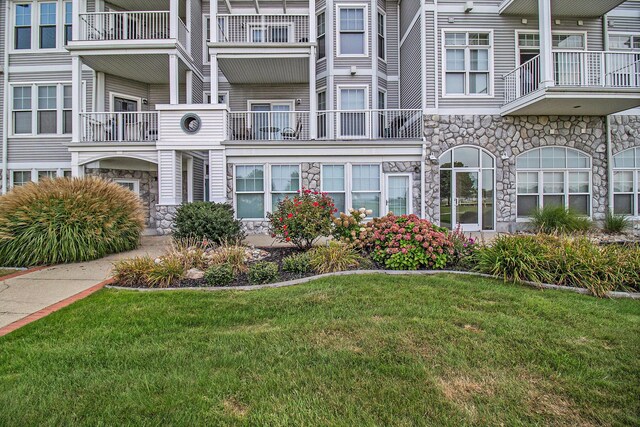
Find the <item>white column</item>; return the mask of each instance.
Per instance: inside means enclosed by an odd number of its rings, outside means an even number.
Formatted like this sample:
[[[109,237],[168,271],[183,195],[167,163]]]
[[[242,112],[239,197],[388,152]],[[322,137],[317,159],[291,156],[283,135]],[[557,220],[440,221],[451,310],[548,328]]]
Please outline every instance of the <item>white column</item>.
[[[83,177],[84,175],[84,165],[79,165],[79,153],[77,152],[72,152],[71,155],[71,169],[72,177]]]
[[[210,3],[210,41],[214,43],[218,41],[218,20],[217,16],[218,12],[218,0],[211,0]]]
[[[227,171],[226,158],[224,149],[218,149],[214,150],[209,150],[209,201],[221,203],[228,201],[226,193],[227,189]]]
[[[547,87],[554,86],[553,56],[552,47],[552,28],[551,5],[551,0],[538,0],[539,29],[540,51],[540,75],[542,87]]]
[[[317,137],[317,104],[316,81],[316,46],[311,46],[311,53],[309,59],[309,93],[310,99],[309,106],[310,104],[309,119],[309,136],[311,140],[315,140]]]
[[[170,14],[170,38],[174,39],[178,39],[178,29],[179,7],[179,0],[170,0],[170,10],[169,8]]]
[[[211,104],[218,104],[218,63],[216,54],[212,54],[210,58],[210,86],[211,100]]]
[[[193,71],[189,70],[187,71],[186,72],[185,78],[186,88],[186,103],[188,104],[192,104],[193,102]]]
[[[179,59],[177,55],[171,54],[169,57],[169,61],[170,99],[170,104],[174,105],[179,103]]]
[[[80,27],[80,14],[85,13],[86,11],[86,0],[72,0],[72,40],[80,40],[80,34],[81,36]]]
[[[96,87],[95,90],[96,98],[94,102],[95,107],[95,111],[100,112],[106,111],[105,92],[105,74],[102,72],[96,72],[96,79],[95,83]]]
[[[82,122],[80,114],[82,111],[82,101],[83,97],[82,90],[82,74],[83,62],[81,58],[82,57],[74,56],[72,58],[72,136],[72,142],[80,142],[82,129]]]
[[[178,205],[182,203],[182,156],[181,152],[173,150],[160,150],[158,153],[158,178],[159,200],[159,205]]]

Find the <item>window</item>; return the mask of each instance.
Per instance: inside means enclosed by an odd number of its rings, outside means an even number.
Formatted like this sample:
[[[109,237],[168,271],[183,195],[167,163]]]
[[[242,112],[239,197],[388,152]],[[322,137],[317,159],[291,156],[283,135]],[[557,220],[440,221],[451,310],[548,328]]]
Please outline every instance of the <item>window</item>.
[[[353,55],[357,56],[366,55],[366,47],[365,12],[365,8],[355,8],[339,7],[339,41],[338,45],[339,49],[338,55]]]
[[[386,40],[385,36],[386,32],[386,17],[383,13],[378,13],[378,57],[381,59],[386,60]]]
[[[585,47],[585,41],[584,34],[576,33],[556,33],[555,31],[552,35],[552,44],[553,48],[570,50],[568,49],[583,50]],[[526,50],[539,50],[540,42],[539,33],[536,32],[518,33],[518,48]]]
[[[237,165],[235,171],[236,205],[236,214],[237,218],[250,219],[262,219],[265,217],[264,182],[264,166],[260,165]]]
[[[40,3],[40,16],[39,39],[40,49],[49,49],[56,48],[56,13],[57,3]]]
[[[27,183],[32,181],[32,172],[30,171],[13,171],[12,174],[12,184],[14,187],[17,186],[21,186],[26,184]]]
[[[366,110],[366,88],[340,88],[339,94],[340,94],[340,120],[339,122],[340,128],[339,136],[343,137],[350,137],[359,138],[367,136],[366,127],[366,112],[358,110]]]
[[[113,181],[123,187],[128,189],[136,194],[139,194],[139,184],[140,184],[139,180],[135,179],[116,179]]]
[[[64,5],[65,18],[64,21],[64,44],[67,45],[72,39],[72,2],[65,2]]]
[[[55,170],[38,170],[38,181],[41,181],[45,179],[55,179],[57,176],[57,171]]]
[[[271,201],[272,211],[277,208],[278,203],[286,197],[291,197],[297,193],[300,189],[300,169],[299,165],[273,165],[271,168]]]
[[[640,50],[640,35],[620,34],[609,34],[609,48],[612,50]]]
[[[13,129],[15,134],[32,134],[32,86],[17,86],[13,88]]]
[[[317,132],[318,138],[327,138],[327,113],[319,113],[317,120]],[[326,90],[317,93],[317,108],[318,112],[322,112],[327,110],[327,105]]]
[[[318,55],[318,60],[326,57],[326,31],[325,12],[321,12],[317,17],[317,33]]]
[[[590,204],[591,196],[591,159],[585,154],[573,149],[558,147],[546,147],[528,151],[520,155],[516,160],[517,178],[517,216],[521,218],[530,216],[537,209],[546,206],[563,206],[585,216],[590,216],[591,208]]]
[[[352,168],[351,204],[354,209],[358,209],[362,207],[373,211],[372,216],[376,217],[380,216],[381,187],[380,180],[381,176],[380,165],[375,164],[369,165],[353,165]]]
[[[446,32],[445,37],[444,61],[445,65],[445,95],[489,95],[491,91],[491,75],[490,68],[491,46],[491,33],[461,32]]]
[[[31,49],[31,4],[15,4],[15,49]]]
[[[289,43],[289,25],[267,25],[266,27],[262,26],[250,26],[250,41],[254,43]]]
[[[346,203],[345,171],[345,165],[322,165],[321,170],[321,185],[322,191],[327,193],[333,200],[336,208],[339,212],[347,212]]]
[[[57,133],[57,86],[38,86],[38,103],[37,124],[38,127],[37,134],[53,134]]]
[[[72,85],[64,85],[63,88],[63,134],[70,134],[72,131]]]
[[[614,171],[613,194],[614,192],[614,204],[613,209],[615,214],[635,216],[640,216],[640,148],[630,148],[615,155],[613,167]]]

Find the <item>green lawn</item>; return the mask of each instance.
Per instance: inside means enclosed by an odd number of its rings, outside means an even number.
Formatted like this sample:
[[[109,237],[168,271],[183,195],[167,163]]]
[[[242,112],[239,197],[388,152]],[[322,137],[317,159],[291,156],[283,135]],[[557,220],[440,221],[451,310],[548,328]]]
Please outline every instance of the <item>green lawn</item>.
[[[302,286],[246,292],[189,292],[145,293],[105,290],[0,339],[0,425],[341,425],[345,426],[396,425],[460,426],[465,425],[640,425],[640,301],[606,300],[566,292],[537,290],[490,280],[448,275],[432,277],[393,277],[373,275],[329,278]]]

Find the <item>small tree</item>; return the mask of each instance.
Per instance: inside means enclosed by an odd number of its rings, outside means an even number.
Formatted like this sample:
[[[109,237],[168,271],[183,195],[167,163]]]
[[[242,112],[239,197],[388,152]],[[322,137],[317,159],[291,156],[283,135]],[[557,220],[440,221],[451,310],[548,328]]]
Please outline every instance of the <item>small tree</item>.
[[[301,249],[309,249],[319,237],[330,235],[332,230],[332,215],[336,210],[333,200],[327,194],[303,188],[301,192],[292,198],[286,198],[279,202],[276,210],[267,214],[270,224],[271,236],[283,242],[290,242]]]

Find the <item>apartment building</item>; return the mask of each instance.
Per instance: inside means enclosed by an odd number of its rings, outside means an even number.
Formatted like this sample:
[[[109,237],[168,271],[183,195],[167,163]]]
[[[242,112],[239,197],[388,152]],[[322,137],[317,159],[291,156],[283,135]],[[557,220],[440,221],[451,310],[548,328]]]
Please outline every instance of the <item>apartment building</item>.
[[[164,234],[170,231],[172,214],[180,203],[198,200],[229,201],[252,233],[266,231],[266,215],[280,200],[304,187],[330,192],[339,209],[366,207],[377,215],[412,212],[447,227],[460,226],[467,231],[516,229],[538,207],[559,203],[598,220],[609,209],[640,219],[640,54],[640,1],[512,0],[8,0],[0,10],[2,65],[2,190],[47,177],[97,175],[112,179],[140,194],[148,212],[148,227]]]

